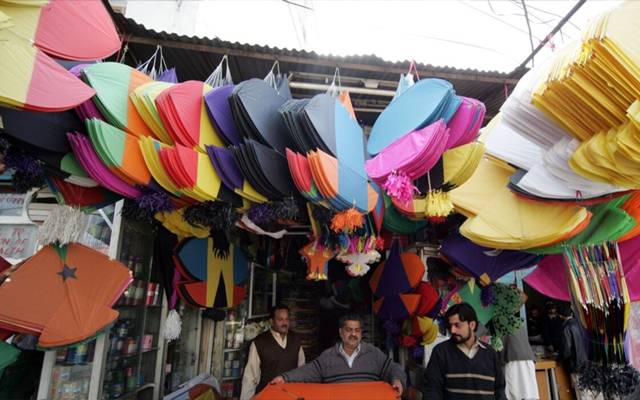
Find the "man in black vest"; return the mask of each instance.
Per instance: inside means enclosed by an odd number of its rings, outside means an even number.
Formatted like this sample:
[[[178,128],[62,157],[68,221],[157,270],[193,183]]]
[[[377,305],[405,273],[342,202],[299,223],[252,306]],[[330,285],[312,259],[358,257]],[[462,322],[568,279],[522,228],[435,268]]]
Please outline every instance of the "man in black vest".
[[[258,393],[275,377],[287,371],[297,368],[305,363],[305,357],[300,338],[294,333],[289,331],[289,308],[284,305],[277,305],[271,310],[270,317],[271,329],[256,337],[250,347],[248,361],[244,371],[240,400],[248,400]]]
[[[505,393],[505,380],[501,362],[496,352],[478,340],[475,333],[478,323],[475,310],[468,303],[460,303],[449,308],[445,316],[451,336],[450,340],[437,345],[434,350],[424,374],[425,384],[423,398],[430,400],[506,400]]]

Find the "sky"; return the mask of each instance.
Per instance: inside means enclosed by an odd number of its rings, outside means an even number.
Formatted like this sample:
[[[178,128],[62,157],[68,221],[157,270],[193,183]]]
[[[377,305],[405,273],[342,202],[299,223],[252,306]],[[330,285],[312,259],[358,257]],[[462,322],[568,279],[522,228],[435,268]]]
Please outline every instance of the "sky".
[[[532,43],[535,48],[578,1],[525,0],[532,35],[530,36],[521,0],[447,0],[405,1],[269,0],[218,0],[201,1],[179,0],[128,0],[125,15],[154,30],[245,43],[314,51],[326,55],[376,55],[388,61],[414,60],[432,65],[509,72],[519,65],[532,52]],[[586,2],[534,60],[538,63],[549,57],[565,43],[580,37],[580,29],[594,16],[619,4],[618,0],[591,0]]]

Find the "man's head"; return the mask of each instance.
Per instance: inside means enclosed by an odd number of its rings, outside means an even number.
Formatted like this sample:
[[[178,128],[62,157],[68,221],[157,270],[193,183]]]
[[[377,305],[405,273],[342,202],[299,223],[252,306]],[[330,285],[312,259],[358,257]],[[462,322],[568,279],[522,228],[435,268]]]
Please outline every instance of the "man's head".
[[[453,306],[448,309],[445,315],[445,319],[453,341],[458,344],[465,343],[470,339],[475,338],[475,332],[478,327],[478,322],[476,313],[472,306],[466,303],[461,303]]]
[[[555,303],[550,301],[545,304],[545,308],[547,316],[551,318],[555,318],[557,315],[557,307]]]
[[[270,314],[270,318],[271,328],[275,331],[283,335],[287,334],[289,329],[289,309],[286,305],[278,304],[271,309]]]
[[[359,346],[362,338],[362,320],[360,316],[355,314],[349,314],[342,316],[339,320],[339,332],[342,342],[343,348],[353,350]]]
[[[558,314],[561,319],[566,320],[572,318],[574,315],[571,305],[567,303],[560,306]]]
[[[539,307],[535,306],[533,306],[530,310],[530,316],[533,318],[539,318],[540,316],[540,311]]]

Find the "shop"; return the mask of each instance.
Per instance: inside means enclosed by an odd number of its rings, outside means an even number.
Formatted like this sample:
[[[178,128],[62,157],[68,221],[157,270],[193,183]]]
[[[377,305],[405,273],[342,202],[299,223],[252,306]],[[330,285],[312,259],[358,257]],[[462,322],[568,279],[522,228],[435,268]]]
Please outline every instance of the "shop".
[[[93,13],[67,27],[82,41],[59,36],[64,18],[42,19],[38,38],[11,37],[11,55],[20,62],[0,66],[16,75],[17,86],[0,79],[0,320],[0,398],[35,398],[39,400],[192,399],[239,400],[251,341],[270,328],[269,313],[276,304],[288,305],[291,324],[309,362],[340,340],[337,320],[350,312],[362,316],[362,340],[382,350],[409,375],[404,398],[418,400],[435,384],[426,373],[440,344],[454,340],[445,317],[447,310],[464,303],[476,314],[477,337],[501,363],[495,374],[505,373],[507,398],[569,399],[581,390],[604,394],[605,398],[631,400],[640,390],[640,266],[640,196],[637,191],[640,166],[640,49],[631,37],[640,37],[640,6],[630,1],[596,19],[574,46],[581,60],[556,56],[551,71],[538,67],[507,74],[439,68],[413,62],[391,63],[372,57],[322,57],[315,54],[158,33],[115,13],[101,1],[86,1]],[[6,6],[0,1],[0,35],[23,14],[39,15],[41,5]],[[79,9],[76,2],[54,2],[46,6],[63,15]],[[569,349],[561,337],[576,333],[587,346]],[[395,399],[395,388],[379,381],[381,393]],[[50,80],[35,79],[32,64],[46,72]],[[268,389],[256,399],[271,399]]]

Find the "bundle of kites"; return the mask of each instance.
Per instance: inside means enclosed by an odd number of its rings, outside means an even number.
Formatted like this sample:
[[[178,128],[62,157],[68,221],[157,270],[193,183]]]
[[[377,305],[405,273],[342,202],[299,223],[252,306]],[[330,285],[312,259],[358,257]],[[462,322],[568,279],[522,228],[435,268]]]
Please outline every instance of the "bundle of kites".
[[[453,211],[447,192],[464,183],[478,166],[484,152],[484,145],[475,141],[486,112],[484,104],[475,99],[457,96],[451,83],[438,79],[424,79],[414,83],[412,71],[416,68],[413,62],[408,73],[402,76],[396,95],[374,123],[367,145],[367,150],[371,156],[364,166],[369,177],[381,187],[400,216],[410,220],[440,222]]]
[[[417,349],[434,341],[439,331],[435,318],[440,311],[441,304],[439,294],[429,283],[422,280],[425,272],[425,265],[417,254],[410,252],[402,252],[400,242],[396,239],[392,244],[389,254],[386,260],[380,263],[371,276],[369,283],[373,294],[377,299],[374,304],[374,311],[378,318],[382,320],[389,339],[396,340],[404,346]],[[405,320],[405,335],[401,335],[403,329],[397,324]]]
[[[524,280],[539,292],[563,301],[571,301],[590,340],[592,362],[583,372],[582,386],[610,397],[622,397],[632,392],[639,383],[638,375],[628,364],[624,343],[629,302],[637,298],[637,237],[640,232],[638,201],[640,155],[638,141],[640,98],[640,45],[636,39],[640,31],[637,20],[640,15],[640,3],[628,1],[588,22],[580,38],[559,51],[549,61],[530,70],[519,82],[501,109],[501,113],[490,122],[482,133],[487,155],[473,175],[464,185],[451,191],[450,196],[456,211],[468,218],[459,228],[460,235],[486,248],[523,252],[541,257],[537,269]]]
[[[89,218],[81,211],[65,207],[54,209],[48,219],[40,228],[40,242],[43,246],[37,253],[14,266],[5,265],[1,274],[0,297],[0,324],[3,338],[19,333],[39,336],[37,346],[45,350],[74,344],[91,339],[112,325],[119,315],[112,307],[132,281],[131,271],[124,265],[97,251],[78,243]],[[3,359],[12,348],[3,341],[2,351]]]

